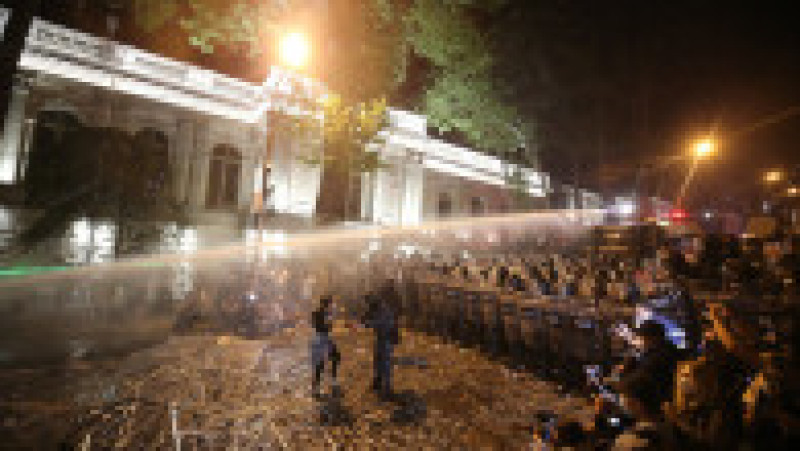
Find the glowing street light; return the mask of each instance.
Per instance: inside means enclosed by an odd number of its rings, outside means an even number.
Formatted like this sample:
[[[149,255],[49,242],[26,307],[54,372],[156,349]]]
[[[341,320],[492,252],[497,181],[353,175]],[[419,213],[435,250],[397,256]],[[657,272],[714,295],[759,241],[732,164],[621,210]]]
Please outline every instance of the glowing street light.
[[[716,146],[714,141],[711,139],[704,139],[695,143],[693,151],[695,158],[700,159],[706,158],[712,155],[715,151]]]
[[[693,158],[691,167],[680,188],[676,201],[676,205],[681,205],[686,190],[692,180],[701,160],[706,159],[713,155],[716,151],[717,144],[713,137],[701,139],[695,142],[691,150],[691,154]]]
[[[287,34],[281,38],[279,45],[280,59],[282,63],[294,69],[299,69],[305,66],[309,60],[311,51],[309,42],[307,38],[304,34],[297,32],[293,32]]]
[[[771,170],[764,173],[763,180],[768,183],[776,183],[781,181],[784,179],[784,175],[783,171],[779,170]]]
[[[791,197],[796,197],[800,195],[800,188],[793,186],[794,187],[789,187],[787,190],[787,195]]]

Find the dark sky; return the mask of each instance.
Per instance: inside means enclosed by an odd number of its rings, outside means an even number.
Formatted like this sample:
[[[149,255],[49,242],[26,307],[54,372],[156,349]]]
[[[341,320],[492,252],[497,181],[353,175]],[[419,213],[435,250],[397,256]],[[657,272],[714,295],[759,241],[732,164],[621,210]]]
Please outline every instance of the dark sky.
[[[775,165],[800,163],[800,114],[732,140],[735,132],[800,103],[800,23],[789,2],[681,1],[546,1],[512,0],[512,5],[498,16],[493,37],[501,63],[497,79],[505,80],[519,107],[540,126],[540,149],[545,168],[566,179],[578,166],[583,179],[595,178],[598,165],[624,165],[679,153],[690,137],[714,131],[725,141],[716,160],[698,170],[693,192],[728,191],[732,180],[737,180],[736,188],[751,187],[759,169]],[[671,171],[682,175],[680,164]]]

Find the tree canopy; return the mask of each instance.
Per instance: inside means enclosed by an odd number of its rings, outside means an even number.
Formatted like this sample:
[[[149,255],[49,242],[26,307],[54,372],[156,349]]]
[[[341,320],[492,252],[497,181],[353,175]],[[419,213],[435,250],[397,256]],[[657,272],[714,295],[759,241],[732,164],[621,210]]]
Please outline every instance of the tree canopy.
[[[244,77],[256,75],[277,62],[276,44],[284,32],[301,30],[312,43],[312,59],[303,73],[323,81],[333,93],[322,107],[325,117],[321,135],[324,141],[325,156],[311,154],[303,157],[304,162],[322,165],[323,172],[317,209],[321,216],[335,220],[355,219],[360,191],[360,173],[371,171],[382,166],[380,155],[365,149],[383,126],[387,102],[415,110],[427,116],[430,124],[444,134],[457,133],[469,146],[523,162],[517,155],[530,139],[530,129],[520,124],[515,110],[503,101],[502,94],[493,77],[494,61],[491,43],[480,23],[508,0],[306,0],[262,1],[240,0],[137,0],[142,29],[153,34],[176,23],[187,42],[201,53],[222,59],[235,54],[224,70]],[[284,121],[283,126],[291,124],[291,132],[308,133],[315,121]]]
[[[309,36],[314,48],[313,61],[306,70],[309,75],[321,79],[346,102],[354,104],[386,97],[391,103],[411,108],[429,117],[430,124],[444,132],[456,132],[464,136],[468,144],[484,151],[501,155],[524,146],[531,138],[531,127],[520,127],[516,110],[505,101],[494,75],[495,60],[487,32],[480,22],[505,4],[507,0],[285,0],[134,0],[137,25],[147,33],[179,33],[202,54],[214,55],[227,60],[225,70],[239,76],[258,76],[276,61],[275,44],[283,31],[300,28]]]
[[[485,33],[476,24],[476,15],[488,13],[505,2],[501,1],[480,2],[467,0],[462,1],[416,0],[404,18],[406,38],[415,54],[429,61],[432,66],[431,83],[425,90],[420,108],[428,117],[432,125],[445,132],[457,131],[464,135],[470,144],[482,150],[502,154],[526,145],[514,128],[517,118],[515,110],[501,100],[500,93],[493,76],[494,59],[489,41]]]

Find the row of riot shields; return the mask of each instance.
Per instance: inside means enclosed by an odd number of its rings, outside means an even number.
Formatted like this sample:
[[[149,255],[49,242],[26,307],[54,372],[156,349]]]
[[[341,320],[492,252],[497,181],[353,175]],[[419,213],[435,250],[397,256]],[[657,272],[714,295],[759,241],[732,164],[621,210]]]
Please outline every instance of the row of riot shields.
[[[402,310],[407,327],[469,346],[477,346],[494,357],[507,359],[516,365],[569,382],[580,383],[583,379],[583,369],[588,365],[605,364],[613,359],[617,347],[612,330],[616,324],[633,322],[634,308],[604,303],[598,307],[592,298],[531,298],[525,294],[505,291],[489,286],[457,282],[434,276],[430,276],[408,281],[402,288]]]

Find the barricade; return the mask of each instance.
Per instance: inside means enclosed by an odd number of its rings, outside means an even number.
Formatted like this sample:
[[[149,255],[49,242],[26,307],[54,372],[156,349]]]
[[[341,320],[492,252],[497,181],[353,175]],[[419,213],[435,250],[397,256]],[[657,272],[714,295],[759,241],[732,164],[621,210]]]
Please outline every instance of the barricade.
[[[550,304],[544,312],[544,321],[546,336],[546,345],[543,355],[548,370],[552,373],[559,373],[562,366],[566,360],[564,357],[564,329],[563,331],[564,317],[563,313],[557,305],[552,304],[553,300],[549,299]]]
[[[445,311],[447,299],[446,295],[446,291],[440,283],[433,283],[430,287],[430,304],[431,308],[430,329],[432,333],[442,337],[447,337],[447,331]]]
[[[464,293],[465,316],[466,321],[463,341],[469,344],[479,344],[484,331],[481,315],[481,301],[480,292],[473,290],[469,290]]]
[[[481,306],[481,321],[484,326],[484,330],[485,334],[482,338],[482,343],[489,352],[496,353],[499,351],[499,338],[501,323],[500,325],[499,306],[499,295],[492,289],[485,289],[480,292]]]
[[[463,287],[452,285],[444,286],[445,292],[445,304],[443,309],[445,318],[445,338],[454,340],[462,338],[462,331],[464,327],[464,308],[463,303],[464,299],[463,294]]]
[[[520,314],[518,306],[519,298],[514,295],[500,295],[500,314],[503,333],[503,347],[511,356],[519,359],[523,356],[521,327],[520,318]]]
[[[418,329],[429,333],[433,331],[433,320],[432,316],[433,312],[432,304],[432,293],[431,295],[432,285],[429,280],[420,280],[416,286],[418,305],[417,317],[415,322]]]
[[[411,292],[416,294],[417,309],[413,310],[419,319],[411,323],[429,333],[471,344],[478,344],[493,355],[510,354],[517,361],[532,369],[545,369],[552,376],[581,375],[584,365],[610,362],[612,325],[622,322],[630,323],[634,309],[602,302],[599,311],[590,299],[578,297],[571,298],[553,297],[528,298],[523,293],[503,293],[499,288],[458,281],[449,284],[442,278],[431,276],[416,282]]]
[[[545,310],[545,302],[540,299],[523,299],[521,306],[521,326],[523,338],[526,349],[526,356],[525,361],[528,366],[535,369],[541,369],[546,367],[546,353],[548,349],[548,337],[544,314]]]
[[[576,309],[571,319],[570,337],[568,348],[570,351],[570,357],[574,365],[571,370],[575,371],[578,377],[582,377],[582,369],[587,365],[599,363],[595,360],[599,357],[597,346],[598,342],[597,331],[597,318],[589,305],[584,305]]]

